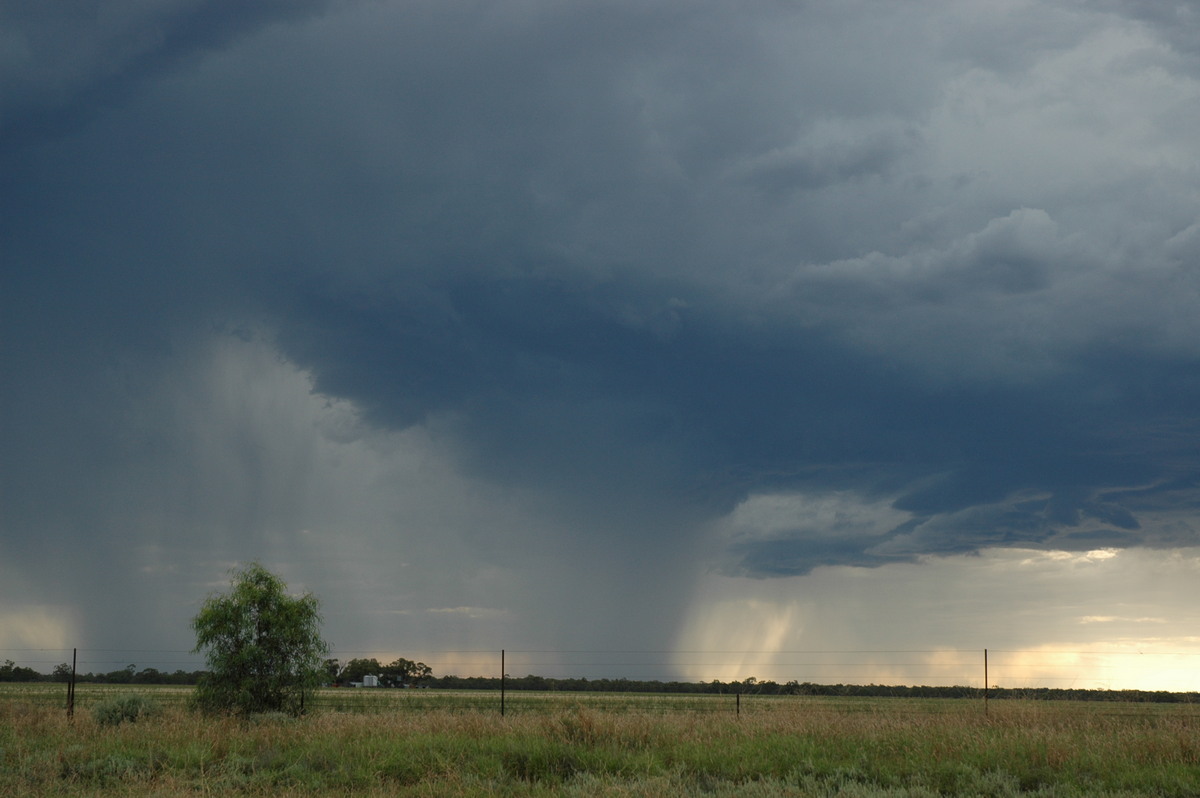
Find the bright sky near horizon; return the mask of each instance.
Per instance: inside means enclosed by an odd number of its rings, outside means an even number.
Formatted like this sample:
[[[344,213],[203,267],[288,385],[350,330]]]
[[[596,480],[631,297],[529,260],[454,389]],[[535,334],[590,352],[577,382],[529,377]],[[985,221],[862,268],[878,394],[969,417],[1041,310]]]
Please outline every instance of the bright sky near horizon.
[[[1111,0],[774,2],[319,0],[0,3],[0,651],[75,647],[135,652],[190,650],[189,619],[235,564],[256,559],[322,599],[334,649],[437,659],[439,652],[536,651],[544,675],[878,683],[981,683],[977,651],[996,650],[995,684],[1196,690],[1200,646],[1200,12],[1191,4]],[[601,653],[663,652],[637,664]]]

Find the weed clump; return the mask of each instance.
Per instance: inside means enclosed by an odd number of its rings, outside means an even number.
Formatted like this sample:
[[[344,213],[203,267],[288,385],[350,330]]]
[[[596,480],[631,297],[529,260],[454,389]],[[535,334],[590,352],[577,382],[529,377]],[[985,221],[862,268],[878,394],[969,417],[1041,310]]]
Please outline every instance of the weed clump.
[[[92,710],[93,717],[100,726],[116,726],[124,722],[135,722],[149,717],[157,713],[158,709],[156,704],[145,696],[137,694],[127,694],[114,697],[96,705]]]

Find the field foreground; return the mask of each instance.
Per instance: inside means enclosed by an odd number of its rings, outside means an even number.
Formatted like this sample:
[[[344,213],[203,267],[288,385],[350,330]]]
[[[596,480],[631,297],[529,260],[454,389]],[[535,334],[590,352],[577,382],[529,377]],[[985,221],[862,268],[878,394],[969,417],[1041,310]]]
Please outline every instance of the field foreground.
[[[779,699],[741,713],[631,709],[613,711],[563,695],[547,698],[539,711],[496,712],[448,707],[374,713],[321,711],[298,720],[269,716],[248,721],[200,716],[168,703],[150,718],[103,727],[85,710],[69,721],[61,708],[10,698],[0,702],[0,795],[181,796],[220,794],[291,796],[369,795],[458,796],[675,796],[679,795],[898,796],[972,795],[987,796],[1192,796],[1200,794],[1200,720],[1191,707],[1060,702],[994,702],[985,717],[977,702],[888,699],[831,700],[807,698]]]

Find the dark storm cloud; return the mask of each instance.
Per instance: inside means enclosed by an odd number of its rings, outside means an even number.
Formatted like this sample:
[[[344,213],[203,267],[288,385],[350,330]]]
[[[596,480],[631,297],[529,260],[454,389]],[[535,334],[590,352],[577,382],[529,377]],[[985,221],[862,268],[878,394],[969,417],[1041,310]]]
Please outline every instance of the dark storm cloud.
[[[153,4],[125,1],[66,0],[49,5],[6,0],[0,7],[0,141],[35,141],[85,123],[99,109],[130,96],[140,83],[225,46],[273,21],[296,19],[334,4],[327,0],[268,0],[251,4],[222,0],[181,0]]]
[[[821,488],[898,493],[895,506],[921,519],[891,531],[884,541],[847,538],[820,551],[800,537],[791,546],[809,554],[782,556],[778,539],[742,562],[773,561],[763,572],[806,571],[813,564],[886,562],[889,557],[955,553],[996,545],[1072,545],[1069,533],[1085,519],[1130,543],[1139,527],[1135,513],[1114,498],[1098,499],[1095,492],[1175,478],[1197,467],[1187,441],[1176,438],[1170,460],[1138,428],[1145,420],[1184,418],[1197,395],[1189,363],[1140,356],[1093,363],[1081,356],[1068,359],[1067,368],[1013,385],[975,379],[923,379],[882,356],[865,354],[824,331],[781,325],[764,327],[732,321],[717,298],[687,287],[608,283],[589,289],[528,278],[447,288],[435,320],[414,313],[400,303],[309,308],[303,338],[284,336],[282,344],[292,357],[317,373],[319,389],[354,398],[381,424],[414,424],[423,412],[458,412],[479,466],[492,479],[533,480],[581,500],[603,497],[623,509],[645,490],[657,501],[700,502],[720,514],[751,491]],[[624,323],[628,303],[654,296],[670,317],[669,334]],[[1045,493],[1040,500],[1005,500],[1033,491]],[[650,450],[657,455],[643,464],[637,458]],[[1012,291],[1006,276],[994,289]]]
[[[327,397],[352,400],[377,435],[429,425],[463,473],[509,490],[535,492],[554,519],[535,544],[593,555],[615,542],[604,565],[673,586],[657,562],[693,546],[701,529],[758,495],[847,492],[905,517],[824,531],[807,519],[730,541],[716,568],[761,577],[804,573],[819,565],[873,565],[998,546],[1193,545],[1200,370],[1194,144],[1182,69],[1174,69],[1145,28],[1066,3],[1040,15],[955,13],[949,4],[401,3],[311,4],[175,3],[164,10],[76,4],[54,19],[6,6],[0,201],[4,256],[6,365],[4,475],[28,543],[4,545],[32,561],[54,534],[97,536],[81,560],[122,527],[168,516],[190,531],[237,540],[239,530],[303,526],[289,491],[252,476],[263,460],[247,432],[212,495],[161,476],[201,451],[153,391],[165,383],[181,396],[207,339],[232,335],[269,341]],[[1119,111],[1148,95],[1163,98],[1152,115]],[[642,544],[660,559],[633,564],[623,554]],[[167,498],[138,499],[137,484],[157,486]],[[79,40],[73,59],[51,57]]]

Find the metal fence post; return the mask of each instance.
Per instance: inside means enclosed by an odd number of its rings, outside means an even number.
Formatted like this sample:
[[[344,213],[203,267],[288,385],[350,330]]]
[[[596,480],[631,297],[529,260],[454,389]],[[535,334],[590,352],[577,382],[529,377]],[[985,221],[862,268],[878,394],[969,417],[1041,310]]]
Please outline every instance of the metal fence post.
[[[67,713],[69,718],[73,720],[75,693],[77,654],[77,648],[74,648],[73,651],[71,676],[68,684],[67,697]]]
[[[988,651],[986,647],[983,652],[984,656],[984,704],[985,716],[988,712],[989,686],[988,665]]]

